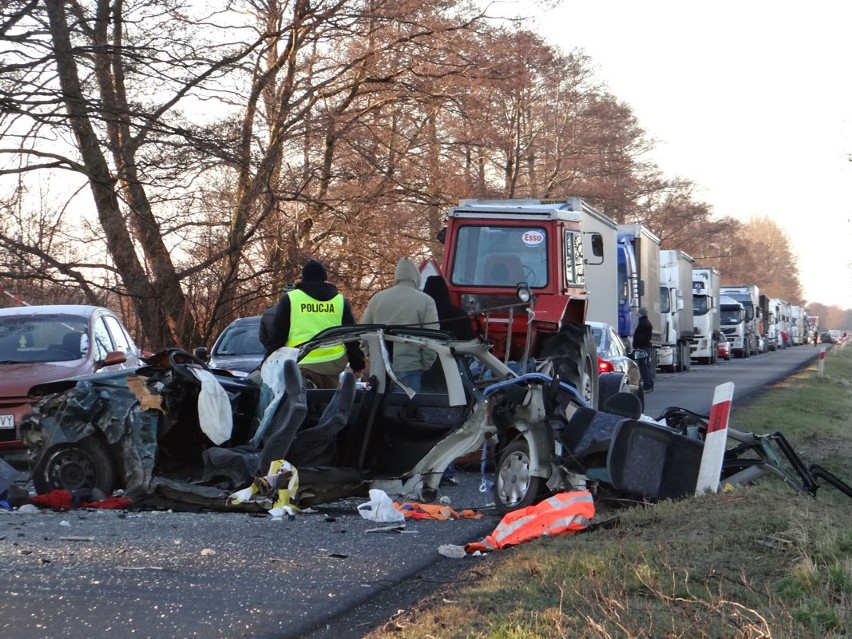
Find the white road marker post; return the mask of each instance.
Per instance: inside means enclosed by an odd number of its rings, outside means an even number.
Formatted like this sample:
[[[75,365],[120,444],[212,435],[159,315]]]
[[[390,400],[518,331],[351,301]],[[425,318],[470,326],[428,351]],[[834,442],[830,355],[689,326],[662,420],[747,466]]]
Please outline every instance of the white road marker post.
[[[826,348],[825,346],[820,346],[818,365],[818,378],[821,379],[824,377],[824,370],[825,362],[824,364]]]
[[[718,492],[723,461],[726,448],[728,424],[734,390],[734,382],[727,382],[716,387],[711,408],[696,487],[696,495],[700,495],[709,490],[714,493]]]

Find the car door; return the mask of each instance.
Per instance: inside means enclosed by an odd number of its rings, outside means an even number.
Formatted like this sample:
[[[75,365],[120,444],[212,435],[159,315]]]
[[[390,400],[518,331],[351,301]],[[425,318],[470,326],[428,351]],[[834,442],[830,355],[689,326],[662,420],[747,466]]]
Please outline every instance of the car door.
[[[127,359],[123,367],[136,367],[139,363],[139,350],[123,325],[117,318],[111,315],[104,315],[104,320],[113,342],[114,350],[124,353]]]
[[[375,476],[399,476],[411,469],[445,437],[464,424],[473,407],[472,386],[464,385],[462,377],[464,373],[449,349],[445,349],[436,356],[434,364],[423,376],[421,390],[410,397],[398,386],[390,385],[384,394],[377,398],[379,402],[363,457],[366,471]]]

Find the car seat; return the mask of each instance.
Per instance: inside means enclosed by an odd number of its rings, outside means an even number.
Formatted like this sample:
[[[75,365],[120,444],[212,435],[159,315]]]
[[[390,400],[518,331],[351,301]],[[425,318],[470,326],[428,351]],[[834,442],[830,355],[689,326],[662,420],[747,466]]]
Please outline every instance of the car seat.
[[[307,414],[306,392],[297,363],[293,360],[288,359],[283,361],[284,396],[265,432],[259,434],[262,447],[243,445],[231,448],[213,447],[206,449],[202,454],[204,469],[202,481],[209,482],[219,478],[228,478],[234,486],[243,485],[254,476],[266,474],[274,460],[284,459],[293,441]]]
[[[342,378],[341,385],[336,391],[325,408],[316,425],[298,432],[288,454],[288,460],[298,467],[323,466],[329,466],[335,463],[337,436],[348,423],[353,406],[356,388],[356,380],[353,372],[347,371]]]
[[[286,359],[283,364],[285,395],[282,404],[277,410],[269,427],[269,433],[264,433],[260,469],[265,473],[273,461],[285,459],[291,445],[307,414],[307,400],[306,391],[298,365],[294,360]]]

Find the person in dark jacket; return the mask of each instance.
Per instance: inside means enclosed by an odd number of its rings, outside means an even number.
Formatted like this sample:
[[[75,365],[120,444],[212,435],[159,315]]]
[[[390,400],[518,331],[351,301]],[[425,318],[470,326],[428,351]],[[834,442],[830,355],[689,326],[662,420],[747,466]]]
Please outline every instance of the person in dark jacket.
[[[450,298],[448,286],[445,279],[440,274],[427,277],[423,291],[434,299],[439,319],[439,326],[441,330],[450,334],[458,340],[471,340],[476,338],[469,316],[459,307],[453,304]],[[455,476],[456,472],[455,462],[451,462],[445,470],[440,485],[457,485],[458,481]]]
[[[632,345],[635,350],[641,350],[646,353],[646,357],[639,359],[638,362],[643,383],[644,393],[653,392],[654,388],[654,382],[651,369],[652,341],[653,327],[651,322],[648,317],[648,312],[646,308],[642,307],[638,311],[639,317],[637,326],[634,332]]]
[[[349,303],[327,279],[326,269],[318,262],[310,259],[303,267],[301,280],[292,290],[285,290],[277,304],[272,325],[268,323],[260,336],[268,354],[284,346],[296,347],[312,338],[322,330],[336,326],[357,324]],[[300,368],[304,377],[320,388],[332,388],[339,385],[339,376],[348,363],[357,377],[365,367],[364,355],[356,341],[344,345],[314,350],[300,361]]]
[[[441,275],[431,275],[426,280],[423,291],[434,299],[439,319],[440,330],[447,332],[459,340],[472,340],[476,337],[469,317],[464,310],[452,303],[446,281]]]

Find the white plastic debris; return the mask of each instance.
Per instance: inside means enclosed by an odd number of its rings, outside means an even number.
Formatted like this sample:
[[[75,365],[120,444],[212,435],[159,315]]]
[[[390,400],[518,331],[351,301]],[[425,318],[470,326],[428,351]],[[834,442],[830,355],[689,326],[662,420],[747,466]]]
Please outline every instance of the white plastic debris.
[[[389,496],[383,491],[378,489],[371,489],[369,492],[370,501],[357,507],[359,512],[364,519],[381,523],[387,523],[400,522],[405,520],[404,515],[394,507],[393,503]]]
[[[456,559],[465,558],[467,554],[464,547],[462,546],[450,544],[444,544],[439,546],[438,551],[441,555],[449,558]]]

